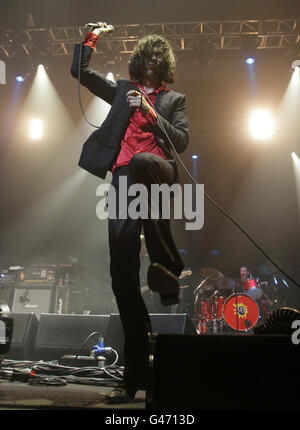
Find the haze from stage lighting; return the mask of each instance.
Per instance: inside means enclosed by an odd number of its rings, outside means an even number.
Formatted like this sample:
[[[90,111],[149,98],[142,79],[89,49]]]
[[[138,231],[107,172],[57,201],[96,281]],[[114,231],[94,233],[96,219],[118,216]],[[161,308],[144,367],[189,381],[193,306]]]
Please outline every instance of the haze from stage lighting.
[[[295,85],[299,84],[300,80],[300,67],[296,67],[293,72],[291,82]]]
[[[300,160],[296,153],[292,151],[291,155],[293,164],[295,181],[296,193],[298,207],[299,221],[300,219]]]
[[[23,141],[24,143],[29,141],[42,139],[49,144],[56,147],[62,140],[69,133],[73,126],[73,122],[69,114],[50,79],[44,65],[39,65],[33,80],[29,91],[21,111],[16,130],[18,134],[18,139],[19,143]]]

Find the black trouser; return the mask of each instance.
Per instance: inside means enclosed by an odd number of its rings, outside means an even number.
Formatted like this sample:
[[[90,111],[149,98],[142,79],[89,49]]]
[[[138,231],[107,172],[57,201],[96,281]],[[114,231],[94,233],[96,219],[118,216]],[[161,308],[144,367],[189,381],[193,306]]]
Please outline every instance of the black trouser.
[[[140,266],[140,260],[139,256],[141,247],[140,235],[143,225],[146,247],[152,263],[156,262],[163,265],[178,276],[183,268],[183,263],[172,238],[170,228],[170,220],[166,219],[109,219],[110,270],[112,281],[112,288],[115,295],[124,331],[125,339],[124,351],[125,357],[125,370],[124,381],[126,386],[134,388],[141,382],[145,380],[148,360],[148,334],[151,330],[151,322],[141,294],[139,274]],[[152,184],[160,184],[164,183],[171,185],[177,181],[177,169],[174,161],[167,161],[158,156],[148,153],[139,153],[132,158],[128,166],[122,166],[115,170],[112,181],[116,191],[117,201],[118,195],[119,176],[127,176],[127,187],[135,183],[143,183],[149,191]],[[137,196],[128,196],[127,206]],[[122,208],[117,206],[117,216]]]

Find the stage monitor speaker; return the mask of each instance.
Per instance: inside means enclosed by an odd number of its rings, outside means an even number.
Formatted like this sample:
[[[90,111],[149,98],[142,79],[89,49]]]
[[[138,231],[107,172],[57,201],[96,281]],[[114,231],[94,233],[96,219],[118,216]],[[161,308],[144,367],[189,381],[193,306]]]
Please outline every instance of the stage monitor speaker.
[[[39,322],[35,314],[31,313],[12,313],[8,316],[13,319],[13,325],[14,325],[12,338],[10,348],[8,353],[4,356],[9,359],[20,360],[33,360],[34,354],[34,348],[37,331]]]
[[[0,314],[0,355],[6,354],[9,351],[11,343],[13,331],[13,322],[14,324],[13,318]]]
[[[299,402],[298,389],[300,382],[299,366],[300,360],[300,347],[293,344],[290,336],[272,335],[229,334],[231,335],[200,335],[196,336],[174,335],[161,335],[153,336],[152,351],[154,359],[150,361],[150,374],[147,392],[147,409],[192,410],[211,410],[274,409],[299,409]]]
[[[96,315],[50,314],[41,314],[39,327],[36,340],[35,349],[35,357],[37,360],[42,359],[48,360],[57,359],[64,355],[75,355],[80,352],[80,355],[89,355],[91,350],[92,345],[97,344],[97,335],[93,336],[81,351],[81,348],[87,337],[93,332],[100,332],[104,338],[109,319],[109,315]]]
[[[25,286],[27,287],[16,285],[12,301],[12,312],[17,313],[25,313],[32,312],[39,318],[41,313],[45,313],[52,312],[54,296],[54,287],[50,285],[46,284],[42,285],[29,284]]]
[[[197,334],[187,314],[150,314],[152,329],[152,333],[187,334]],[[111,347],[118,351],[119,356],[118,365],[124,366],[124,334],[119,314],[111,314],[110,317],[105,338],[105,346]]]

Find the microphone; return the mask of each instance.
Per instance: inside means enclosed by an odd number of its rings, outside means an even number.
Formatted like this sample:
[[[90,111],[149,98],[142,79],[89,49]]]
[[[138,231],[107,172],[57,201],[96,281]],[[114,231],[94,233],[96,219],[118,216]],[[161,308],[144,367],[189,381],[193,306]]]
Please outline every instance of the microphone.
[[[134,90],[138,93],[140,93],[138,94],[142,97],[144,94],[144,93],[140,88],[136,87],[134,87]]]

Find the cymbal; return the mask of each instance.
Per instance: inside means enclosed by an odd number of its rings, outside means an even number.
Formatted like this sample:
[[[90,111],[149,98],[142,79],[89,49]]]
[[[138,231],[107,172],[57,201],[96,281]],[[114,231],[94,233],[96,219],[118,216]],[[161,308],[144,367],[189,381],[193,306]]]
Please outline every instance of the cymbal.
[[[208,291],[206,292],[214,291],[216,289],[212,283],[211,283],[207,280],[203,282],[201,288],[202,291]]]
[[[226,277],[222,277],[224,278],[221,278],[214,280],[211,281],[213,285],[214,285],[216,289],[234,289],[236,284],[236,281],[232,278]]]
[[[199,270],[199,271],[202,277],[207,278],[208,278],[211,280],[221,278],[225,276],[220,272],[215,269],[206,267],[204,267]]]

